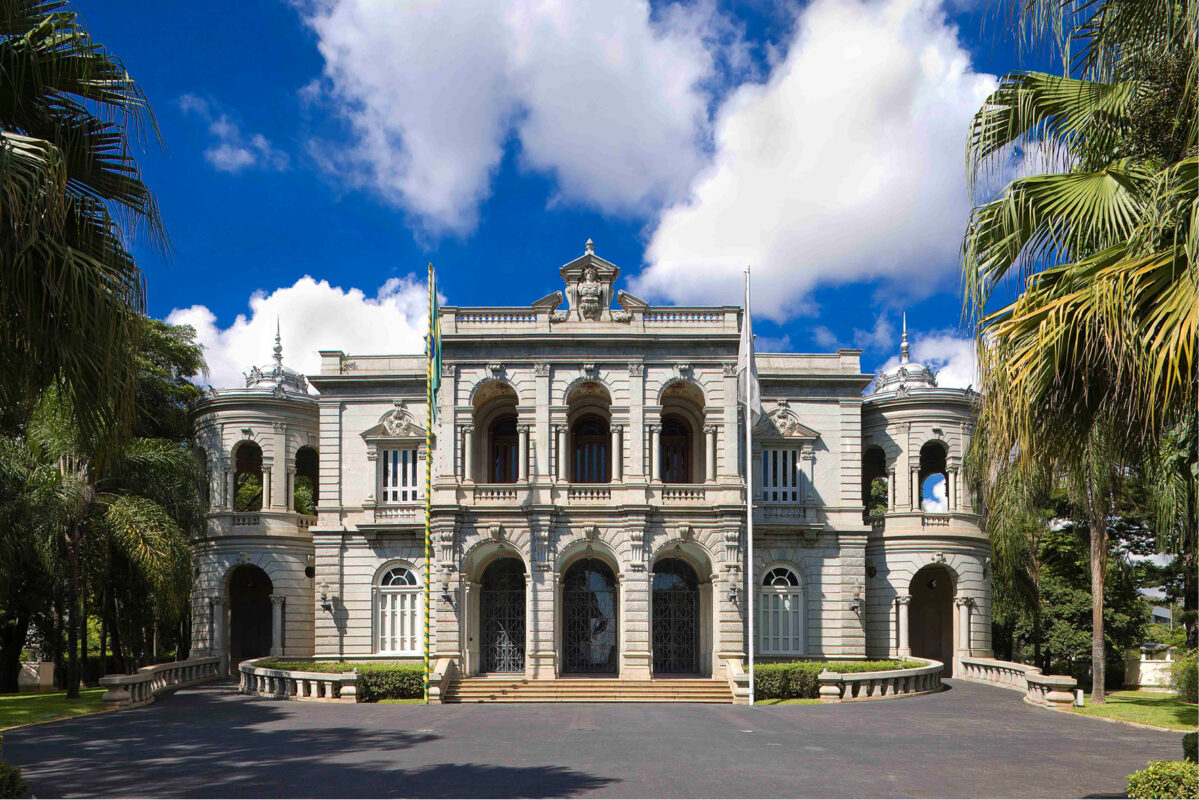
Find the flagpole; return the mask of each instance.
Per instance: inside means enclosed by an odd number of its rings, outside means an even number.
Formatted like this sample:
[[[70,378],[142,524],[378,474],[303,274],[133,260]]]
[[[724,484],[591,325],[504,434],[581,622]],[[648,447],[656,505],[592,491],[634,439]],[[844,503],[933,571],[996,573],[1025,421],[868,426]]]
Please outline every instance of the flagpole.
[[[746,505],[747,533],[747,565],[745,577],[748,617],[749,693],[749,705],[755,705],[755,676],[754,672],[755,654],[755,610],[754,595],[755,583],[753,573],[754,565],[752,489],[752,415],[750,391],[750,380],[743,381],[745,388],[744,409],[745,433]],[[745,318],[742,325],[749,324],[750,271],[748,266],[745,272]],[[753,365],[747,365],[747,369]]]
[[[434,416],[434,363],[436,343],[434,333],[436,324],[434,269],[431,261],[428,266],[429,310],[428,333],[426,339],[426,427],[425,450],[424,535],[425,586],[424,597],[424,665],[423,696],[425,705],[429,703],[431,666],[430,661],[430,597],[432,577],[431,570],[431,537],[432,435]]]

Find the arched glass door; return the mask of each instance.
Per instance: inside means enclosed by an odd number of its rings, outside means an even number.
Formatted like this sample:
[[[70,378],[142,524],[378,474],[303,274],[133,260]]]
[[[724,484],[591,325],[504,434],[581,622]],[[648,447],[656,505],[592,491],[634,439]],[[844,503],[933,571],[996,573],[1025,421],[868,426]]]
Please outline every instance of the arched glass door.
[[[563,672],[579,674],[616,674],[619,670],[617,603],[617,588],[615,575],[607,564],[592,556],[576,562],[567,570],[563,580]]]
[[[652,632],[653,670],[655,674],[695,674],[699,672],[699,629],[700,603],[698,581],[694,570],[689,564],[679,558],[665,558],[654,566],[652,590]]]
[[[525,665],[526,602],[524,565],[519,559],[509,557],[496,560],[484,571],[480,596],[480,621],[481,671],[485,673],[500,672],[523,672]]]

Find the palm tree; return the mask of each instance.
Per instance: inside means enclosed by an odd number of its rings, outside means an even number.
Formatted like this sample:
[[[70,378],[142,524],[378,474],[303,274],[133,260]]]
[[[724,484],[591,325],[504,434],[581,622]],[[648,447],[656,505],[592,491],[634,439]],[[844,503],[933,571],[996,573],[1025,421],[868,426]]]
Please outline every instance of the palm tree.
[[[143,277],[128,249],[128,237],[141,231],[165,250],[166,241],[155,199],[141,180],[129,137],[147,126],[158,135],[148,101],[119,61],[94,41],[62,0],[0,0],[0,409],[24,417],[44,386],[57,385],[78,412],[85,435],[130,421],[135,372],[129,357],[137,342],[144,299]]]
[[[176,613],[185,602],[190,585],[190,552],[185,531],[193,528],[200,515],[196,461],[185,445],[159,439],[125,438],[118,447],[105,446],[107,457],[100,468],[93,462],[66,403],[52,392],[41,400],[28,429],[21,457],[34,471],[32,502],[36,510],[35,537],[44,559],[67,577],[68,696],[78,695],[80,676],[78,659],[79,635],[87,635],[81,607],[84,563],[86,557],[111,548],[125,555],[151,587],[160,604],[170,605]]]
[[[1057,44],[1081,46],[1061,76],[1027,71],[1007,75],[974,119],[967,150],[968,172],[976,183],[1012,168],[1005,160],[1016,154],[1022,174],[973,211],[964,242],[965,303],[977,330],[980,382],[985,397],[974,447],[980,489],[986,504],[1004,508],[1002,477],[1010,471],[1062,474],[1087,518],[1091,539],[1094,702],[1104,702],[1103,584],[1107,553],[1105,520],[1122,465],[1140,464],[1172,425],[1194,413],[1196,336],[1199,332],[1199,244],[1196,240],[1199,182],[1196,43],[1197,17],[1194,0],[1030,0],[1019,4],[1023,25],[1034,36],[1062,32]],[[1037,172],[1027,166],[1038,161],[1058,167]],[[1017,297],[1004,305],[1000,298],[1014,289]]]

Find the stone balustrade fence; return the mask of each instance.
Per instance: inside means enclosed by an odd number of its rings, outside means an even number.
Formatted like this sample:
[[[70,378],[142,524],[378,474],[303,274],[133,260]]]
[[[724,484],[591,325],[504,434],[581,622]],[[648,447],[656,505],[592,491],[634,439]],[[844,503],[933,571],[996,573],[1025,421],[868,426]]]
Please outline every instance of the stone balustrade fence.
[[[107,690],[101,699],[107,709],[135,708],[153,703],[157,695],[163,692],[219,678],[220,658],[215,656],[207,656],[143,667],[133,674],[119,675],[107,675],[100,678],[100,684]]]
[[[1026,702],[1053,709],[1063,709],[1072,705],[1077,682],[1073,677],[1065,676],[1043,675],[1040,668],[1017,663],[977,657],[961,657],[962,672],[959,678],[1023,692]]]
[[[340,673],[312,672],[273,668],[269,659],[246,660],[239,664],[239,691],[244,694],[278,699],[353,703],[358,701],[357,683],[358,675],[356,671]]]
[[[911,661],[920,662],[920,666],[902,669],[856,673],[836,673],[826,670],[817,676],[820,683],[819,695],[821,702],[826,703],[887,699],[941,691],[944,687],[941,679],[944,663],[930,659],[911,657]]]

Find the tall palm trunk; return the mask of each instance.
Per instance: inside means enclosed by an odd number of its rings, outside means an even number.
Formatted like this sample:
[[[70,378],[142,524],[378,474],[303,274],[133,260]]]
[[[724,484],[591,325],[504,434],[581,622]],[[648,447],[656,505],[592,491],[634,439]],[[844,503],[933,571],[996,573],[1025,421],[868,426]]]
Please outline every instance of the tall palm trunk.
[[[67,604],[68,663],[66,697],[76,699],[79,695],[79,665],[78,652],[80,595],[79,591],[80,575],[79,552],[78,542],[79,530],[77,523],[71,523],[67,544],[69,568],[69,578]]]
[[[1093,703],[1105,703],[1105,674],[1106,670],[1104,620],[1104,594],[1107,558],[1108,553],[1106,520],[1092,515],[1089,524],[1093,635],[1092,640],[1092,688],[1091,699]]]

